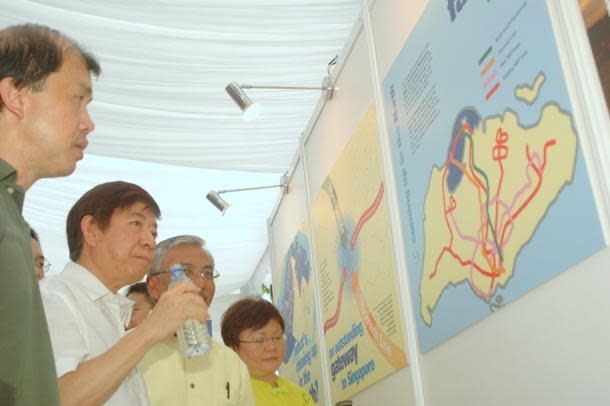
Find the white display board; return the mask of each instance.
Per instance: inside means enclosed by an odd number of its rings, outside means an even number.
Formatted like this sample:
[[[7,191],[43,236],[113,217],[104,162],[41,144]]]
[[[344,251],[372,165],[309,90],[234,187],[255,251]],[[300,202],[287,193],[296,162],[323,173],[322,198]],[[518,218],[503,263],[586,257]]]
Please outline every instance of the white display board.
[[[409,274],[408,244],[400,224],[404,215],[400,208],[391,135],[386,119],[388,107],[383,95],[383,83],[431,2],[442,3],[450,17],[482,5],[473,1],[431,0],[363,0],[363,14],[342,54],[334,75],[338,90],[332,99],[320,104],[305,131],[297,167],[304,174],[291,178],[295,185],[279,204],[270,222],[270,245],[273,255],[284,255],[305,218],[311,223],[311,206],[370,104],[376,106],[385,185],[391,228],[407,345],[409,364],[351,397],[354,405],[416,405],[420,406],[485,405],[610,404],[610,387],[606,384],[610,371],[610,357],[606,348],[610,336],[608,294],[610,283],[610,247],[598,249],[600,238],[608,242],[610,158],[610,122],[577,3],[548,1],[550,26],[556,42],[556,57],[565,78],[564,91],[569,102],[572,125],[578,137],[580,158],[590,183],[591,198],[586,205],[598,218],[600,233],[596,238],[594,254],[587,253],[575,263],[566,263],[559,271],[515,296],[509,303],[494,308],[494,312],[462,326],[422,349],[417,333],[420,305],[412,299]],[[507,7],[507,1],[492,0],[484,2],[487,7]],[[577,218],[581,203],[575,198],[572,217]],[[514,3],[539,6],[536,0],[520,0]],[[528,38],[522,38],[523,48],[528,48]],[[421,173],[422,178],[429,177],[429,170]],[[585,252],[582,246],[575,246],[579,252]],[[441,32],[443,23],[435,22]],[[331,406],[329,394],[325,403]],[[585,243],[576,239],[574,244]]]
[[[595,404],[607,404],[610,400],[610,390],[595,376],[607,376],[610,370],[603,344],[610,335],[610,329],[602,322],[610,315],[610,306],[604,304],[605,290],[610,280],[608,269],[610,249],[604,248],[578,262],[566,265],[561,273],[501,308],[496,312],[434,345],[426,347],[419,359],[423,397],[419,403],[429,405]],[[602,231],[607,235],[607,156],[607,117],[595,115],[601,100],[589,97],[583,100],[586,94],[599,96],[598,84],[591,82],[592,73],[585,68],[591,63],[586,59],[574,58],[575,52],[586,48],[586,42],[580,41],[579,25],[572,21],[579,14],[564,10],[553,1],[550,16],[572,108],[573,123],[581,141],[578,148],[582,151],[591,184],[591,188]],[[434,2],[445,9],[449,22],[452,6],[456,15],[483,5],[470,2],[420,1],[404,2],[388,0],[375,2],[371,10],[372,24],[378,58],[379,79],[383,81],[413,33],[425,7]],[[450,30],[443,30],[444,20],[427,21],[427,28],[437,27],[450,44]],[[467,55],[468,42],[453,47],[456,55]],[[420,303],[405,303],[418,313]],[[430,176],[428,169],[414,175],[424,178]],[[439,89],[444,97],[453,97],[447,89]],[[541,3],[519,1],[510,4],[524,3],[537,6]],[[405,50],[414,54],[421,52],[414,47]],[[449,75],[453,65],[443,64]],[[578,204],[569,211],[575,215],[579,208]],[[576,238],[574,250],[582,248]],[[528,47],[527,38],[523,38],[524,49]],[[486,1],[488,7],[501,6]],[[446,152],[446,145],[439,144],[439,148]],[[386,131],[386,138],[394,136]]]

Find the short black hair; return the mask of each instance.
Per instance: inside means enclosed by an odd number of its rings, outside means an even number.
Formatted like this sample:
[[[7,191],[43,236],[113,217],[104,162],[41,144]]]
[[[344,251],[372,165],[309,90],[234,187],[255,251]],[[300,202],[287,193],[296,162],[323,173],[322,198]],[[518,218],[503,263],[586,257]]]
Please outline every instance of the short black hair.
[[[279,324],[283,332],[285,332],[285,324],[284,320],[276,306],[272,303],[259,296],[250,296],[234,302],[224,313],[221,322],[221,334],[224,344],[229,347],[234,349],[238,349],[240,345],[239,335],[246,329],[258,329],[263,327],[272,320],[276,320]]]
[[[148,301],[153,307],[155,303],[151,296],[149,295],[146,284],[145,282],[138,282],[129,286],[126,292],[125,296],[128,296],[133,293],[142,293],[147,301]]]
[[[17,88],[29,88],[35,91],[43,90],[46,78],[52,73],[60,69],[64,60],[66,44],[80,55],[87,69],[97,77],[101,72],[100,64],[92,54],[85,50],[73,40],[57,30],[38,24],[19,24],[0,30],[0,80],[6,77],[12,77]],[[0,111],[3,106],[2,100],[0,100]]]
[[[128,208],[137,203],[142,203],[154,214],[155,218],[159,219],[161,215],[160,209],[156,202],[148,192],[139,186],[132,183],[120,181],[102,183],[96,186],[84,194],[74,205],[71,209],[68,215],[66,228],[70,259],[77,261],[80,257],[83,247],[83,236],[80,224],[83,217],[91,215],[94,221],[101,230],[106,230],[107,227],[114,212]]]
[[[38,234],[34,229],[30,227],[30,234],[31,238],[35,240],[39,243],[40,243],[39,235]]]

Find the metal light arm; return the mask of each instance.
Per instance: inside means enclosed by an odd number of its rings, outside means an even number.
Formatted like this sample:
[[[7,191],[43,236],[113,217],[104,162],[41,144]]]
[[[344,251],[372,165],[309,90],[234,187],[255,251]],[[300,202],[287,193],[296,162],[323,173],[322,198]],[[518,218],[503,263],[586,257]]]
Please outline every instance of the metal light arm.
[[[274,185],[253,187],[232,189],[223,190],[215,191],[211,190],[206,196],[206,199],[216,207],[224,215],[230,204],[218,195],[225,193],[255,190],[273,188],[282,188],[284,194],[287,193],[288,185],[287,176],[283,175],[281,178],[281,183],[278,185]]]
[[[331,81],[329,71],[329,76],[327,76],[322,80],[322,85],[317,87],[305,86],[285,86],[265,85],[261,85],[243,84],[237,85],[242,89],[265,89],[288,90],[321,90],[324,92],[326,99],[332,99],[334,91],[338,90]]]
[[[243,191],[254,190],[264,189],[271,188],[276,188],[278,187],[285,188],[288,186],[285,184],[280,184],[278,185],[262,186],[256,187],[242,188],[234,189],[220,190],[216,191],[217,194],[221,194],[226,193]]]
[[[315,87],[293,86],[284,86],[262,85],[240,84],[243,89],[269,89],[292,90],[325,90],[329,91],[333,90],[333,87]]]

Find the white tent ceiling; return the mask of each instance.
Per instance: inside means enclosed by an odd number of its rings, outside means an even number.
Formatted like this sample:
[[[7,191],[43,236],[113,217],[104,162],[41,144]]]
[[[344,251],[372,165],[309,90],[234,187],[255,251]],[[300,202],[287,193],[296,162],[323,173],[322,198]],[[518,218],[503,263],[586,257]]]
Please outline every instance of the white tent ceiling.
[[[254,270],[267,244],[266,222],[278,197],[279,188],[223,195],[232,205],[223,218],[205,199],[207,191],[276,184],[289,167],[297,149],[299,139],[322,93],[318,91],[249,90],[250,96],[264,106],[263,115],[254,121],[242,121],[239,110],[223,89],[230,82],[287,86],[319,86],[326,75],[328,62],[341,51],[360,10],[358,0],[45,0],[0,0],[0,27],[27,22],[43,23],[58,29],[76,39],[97,56],[103,68],[102,76],[94,84],[94,100],[89,109],[97,127],[90,137],[86,157],[70,177],[38,181],[28,192],[24,215],[40,233],[45,254],[53,264],[52,272],[59,272],[68,258],[64,229],[67,211],[84,192],[99,183],[114,180],[126,180],[140,184],[157,199],[163,212],[159,239],[183,233],[197,234],[207,240],[222,275],[217,284],[217,295],[226,294],[242,286]]]

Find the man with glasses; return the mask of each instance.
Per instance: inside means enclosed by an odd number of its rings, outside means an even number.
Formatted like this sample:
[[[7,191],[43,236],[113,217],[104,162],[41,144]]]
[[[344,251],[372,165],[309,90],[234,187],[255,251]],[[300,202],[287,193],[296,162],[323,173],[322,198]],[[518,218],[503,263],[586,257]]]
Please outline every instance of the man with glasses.
[[[30,228],[31,244],[32,254],[34,261],[35,271],[37,280],[41,280],[45,278],[45,274],[49,269],[51,264],[47,261],[43,254],[38,234],[33,228]]]
[[[139,365],[145,381],[151,406],[175,404],[180,405],[199,404],[220,405],[255,405],[248,370],[238,356],[231,349],[212,339],[210,352],[198,357],[184,359],[176,335],[157,344],[148,352]],[[169,270],[173,265],[180,264],[194,284],[201,289],[200,295],[209,308],[215,293],[215,280],[219,275],[215,270],[214,258],[205,245],[205,241],[196,236],[182,235],[167,239],[157,245],[153,262],[148,273],[147,282],[148,291],[153,299],[157,301],[163,297],[168,288],[170,280]]]

